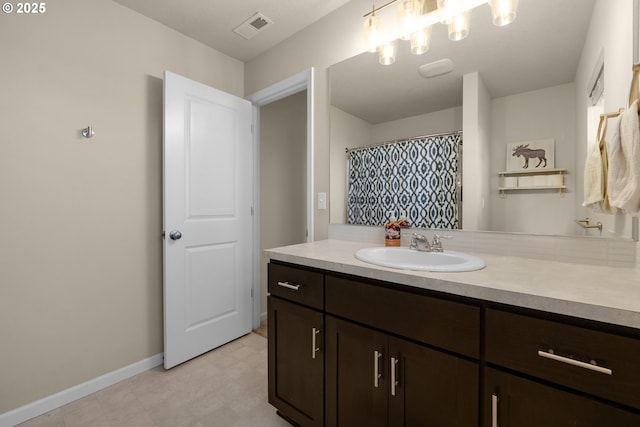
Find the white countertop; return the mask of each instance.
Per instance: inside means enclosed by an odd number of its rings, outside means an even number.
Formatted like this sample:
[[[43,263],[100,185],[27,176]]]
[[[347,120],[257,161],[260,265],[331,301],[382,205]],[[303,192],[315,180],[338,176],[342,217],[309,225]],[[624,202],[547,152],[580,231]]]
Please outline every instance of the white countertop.
[[[361,248],[375,246],[370,243],[360,243],[338,240],[325,240],[271,249],[266,251],[271,259],[368,278],[458,295],[572,316],[640,329],[640,271],[629,268],[617,268],[545,261],[477,253],[470,253],[483,259],[487,265],[484,269],[470,272],[446,273],[401,270],[368,264],[355,258],[354,253]]]

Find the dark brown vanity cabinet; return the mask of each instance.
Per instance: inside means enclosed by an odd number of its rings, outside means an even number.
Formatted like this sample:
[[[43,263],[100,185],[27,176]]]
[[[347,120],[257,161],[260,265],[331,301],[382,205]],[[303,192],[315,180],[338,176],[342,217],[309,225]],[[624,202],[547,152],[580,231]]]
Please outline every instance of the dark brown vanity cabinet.
[[[301,426],[324,426],[324,317],[323,312],[324,276],[316,272],[271,263],[269,267],[268,287],[270,294],[268,298],[268,391],[269,403],[276,407],[281,415]]]
[[[633,329],[439,293],[368,279],[276,262],[269,264],[269,401],[282,415],[300,426],[352,426],[567,427],[640,427],[640,331]]]
[[[479,308],[471,306],[328,275],[325,282],[326,298],[326,410],[325,421],[327,426],[473,426],[478,424],[479,414],[478,392],[479,384],[479,363],[474,359],[453,354],[448,350],[456,349],[475,357],[479,355]],[[450,334],[455,331],[470,339],[452,340]],[[442,350],[427,344],[432,342],[443,345]]]
[[[483,425],[489,427],[567,426],[606,427],[640,426],[640,364],[640,340],[609,332],[536,317],[487,308],[485,319],[486,334],[485,349],[486,363],[492,366],[485,368],[483,400],[484,414]]]

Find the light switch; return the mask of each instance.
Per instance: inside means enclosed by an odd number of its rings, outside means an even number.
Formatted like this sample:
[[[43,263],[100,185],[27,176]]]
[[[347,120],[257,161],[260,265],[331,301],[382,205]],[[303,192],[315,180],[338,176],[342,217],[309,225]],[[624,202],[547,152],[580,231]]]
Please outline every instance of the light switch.
[[[317,208],[321,210],[325,210],[327,209],[326,204],[326,192],[319,192],[317,196]]]

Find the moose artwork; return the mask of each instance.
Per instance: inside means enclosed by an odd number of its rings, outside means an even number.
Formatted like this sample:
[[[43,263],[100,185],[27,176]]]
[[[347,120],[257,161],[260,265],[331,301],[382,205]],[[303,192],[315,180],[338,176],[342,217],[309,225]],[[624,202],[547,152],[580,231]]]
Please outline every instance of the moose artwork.
[[[522,156],[525,160],[523,168],[526,169],[529,167],[529,160],[533,158],[537,158],[539,160],[535,167],[538,168],[544,161],[543,169],[547,164],[547,160],[545,156],[546,150],[542,149],[534,149],[528,148],[529,144],[524,145],[519,145],[512,149],[513,153],[512,155],[518,157]]]
[[[531,169],[533,170],[548,169],[554,168],[554,139],[545,140],[521,142],[507,144],[507,171],[515,171]]]

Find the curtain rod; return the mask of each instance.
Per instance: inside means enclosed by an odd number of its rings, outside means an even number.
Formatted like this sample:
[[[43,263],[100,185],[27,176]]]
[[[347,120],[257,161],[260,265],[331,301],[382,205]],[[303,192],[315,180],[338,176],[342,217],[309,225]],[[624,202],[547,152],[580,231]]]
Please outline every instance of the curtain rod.
[[[407,142],[412,140],[419,139],[449,135],[463,134],[461,129],[460,131],[446,132],[434,134],[418,136],[382,142],[359,147],[351,148],[345,148],[345,152],[349,153],[353,151],[357,151],[367,149],[399,143]]]

